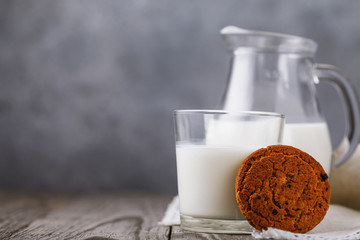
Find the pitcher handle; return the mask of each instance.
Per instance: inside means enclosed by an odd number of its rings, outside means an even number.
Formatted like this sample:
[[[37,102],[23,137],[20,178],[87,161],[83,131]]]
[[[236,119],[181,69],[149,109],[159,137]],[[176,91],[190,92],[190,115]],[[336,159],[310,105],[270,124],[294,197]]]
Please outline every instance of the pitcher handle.
[[[335,163],[335,167],[338,167],[347,161],[351,157],[357,146],[359,142],[360,138],[360,123],[359,102],[358,98],[350,81],[342,71],[336,67],[328,64],[316,64],[315,66],[316,74],[315,83],[324,82],[337,86],[340,90],[343,96],[343,98],[347,107],[348,119],[347,135],[349,140],[349,147],[346,152],[339,161]]]

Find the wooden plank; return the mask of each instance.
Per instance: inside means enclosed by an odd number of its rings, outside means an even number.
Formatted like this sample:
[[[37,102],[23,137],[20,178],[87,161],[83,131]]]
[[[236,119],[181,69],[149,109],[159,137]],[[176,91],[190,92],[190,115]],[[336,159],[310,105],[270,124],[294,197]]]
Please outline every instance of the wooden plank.
[[[14,234],[24,228],[28,226],[31,222],[40,217],[45,215],[51,208],[39,195],[33,194],[23,194],[15,193],[8,191],[2,191],[0,194],[0,239],[8,239]]]
[[[91,195],[67,194],[21,194],[5,192],[0,192],[0,239],[73,239],[78,240],[103,239],[103,240],[120,239],[223,239],[227,240],[238,239],[246,240],[253,239],[250,235],[236,235],[195,233],[181,230],[179,226],[167,227],[157,225],[162,218],[168,204],[172,198],[171,196],[160,196],[152,194],[132,193],[134,194],[95,194]]]
[[[22,223],[21,226],[10,230],[13,218],[8,218],[8,222],[0,228],[10,233],[0,239],[108,239],[169,239],[170,227],[159,226],[158,223],[161,219],[168,203],[172,197],[138,194],[117,194],[106,194],[108,195],[99,194],[97,195],[83,195],[63,197],[62,202],[57,208],[51,208],[50,202],[57,202],[54,197],[48,197],[42,200],[42,204],[45,210],[40,210],[36,208],[32,211],[28,208],[33,208],[28,204],[21,203],[26,210],[19,214],[19,217],[24,215],[23,213],[28,211],[32,217]],[[12,208],[7,208],[10,215],[16,216],[14,207]],[[4,205],[0,203],[1,209]]]
[[[220,240],[218,239],[225,240],[253,240],[254,238],[250,235],[245,235],[225,234],[216,234],[202,233],[198,233],[187,231],[182,230],[179,226],[173,226],[172,228],[171,235],[171,239],[174,240],[178,239],[187,240],[199,239],[210,240]]]

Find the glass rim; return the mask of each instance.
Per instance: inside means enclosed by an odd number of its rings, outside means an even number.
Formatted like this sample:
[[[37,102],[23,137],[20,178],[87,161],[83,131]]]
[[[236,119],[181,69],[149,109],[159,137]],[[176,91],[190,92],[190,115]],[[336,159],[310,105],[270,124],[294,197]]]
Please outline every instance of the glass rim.
[[[265,117],[272,117],[285,118],[285,114],[280,113],[276,112],[256,111],[241,111],[225,110],[221,110],[201,109],[180,109],[178,110],[174,110],[174,114],[197,114],[204,114],[223,115],[231,115],[246,116]]]

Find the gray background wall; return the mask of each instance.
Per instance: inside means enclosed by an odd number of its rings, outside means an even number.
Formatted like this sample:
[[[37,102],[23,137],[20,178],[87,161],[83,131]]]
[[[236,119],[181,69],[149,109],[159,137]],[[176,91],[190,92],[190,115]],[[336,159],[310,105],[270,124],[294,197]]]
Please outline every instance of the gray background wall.
[[[176,172],[173,133],[172,110],[182,108],[213,108],[220,99],[224,85],[229,62],[225,47],[218,33],[221,28],[227,25],[235,25],[252,29],[274,31],[305,36],[316,40],[320,46],[316,60],[337,65],[347,73],[358,91],[360,76],[360,1],[316,0],[291,1],[281,0],[226,0],[222,1],[188,0],[179,1],[151,0],[124,1],[66,0],[49,1],[45,0],[1,0],[0,5],[0,187],[5,188],[68,190],[144,190],[176,193]],[[335,145],[341,137],[343,119],[341,106],[329,87],[323,86],[319,89],[324,111],[328,117]]]

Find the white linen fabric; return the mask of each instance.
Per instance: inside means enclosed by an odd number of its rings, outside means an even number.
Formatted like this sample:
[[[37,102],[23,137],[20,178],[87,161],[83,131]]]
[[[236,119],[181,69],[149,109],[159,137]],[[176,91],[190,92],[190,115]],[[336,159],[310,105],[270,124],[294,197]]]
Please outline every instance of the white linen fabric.
[[[252,236],[257,239],[297,239],[320,240],[360,239],[360,211],[355,210],[338,205],[331,204],[325,217],[321,223],[312,230],[305,234],[301,234],[284,231],[278,229],[270,228],[266,231],[259,231],[253,228]],[[163,218],[158,224],[165,226],[180,225],[179,202],[177,195],[169,204]]]

